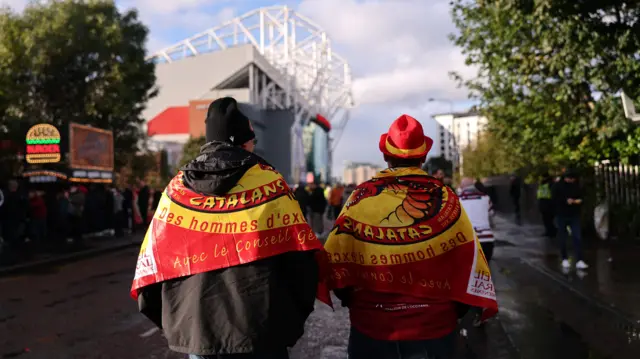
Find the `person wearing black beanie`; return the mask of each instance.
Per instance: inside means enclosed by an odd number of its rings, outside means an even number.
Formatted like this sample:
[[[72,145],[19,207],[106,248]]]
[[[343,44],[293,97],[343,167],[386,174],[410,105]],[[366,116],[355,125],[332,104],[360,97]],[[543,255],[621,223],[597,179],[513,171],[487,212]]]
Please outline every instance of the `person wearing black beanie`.
[[[265,160],[253,152],[256,136],[249,119],[240,110],[236,100],[226,97],[211,102],[206,117],[206,144],[201,148],[198,156],[182,167],[163,193],[149,230],[153,238],[148,247],[158,265],[153,273],[148,271],[147,259],[139,260],[133,287],[140,311],[162,330],[171,350],[188,355],[192,359],[289,359],[287,348],[293,347],[304,332],[305,321],[313,310],[319,278],[319,266],[315,258],[322,246],[305,220],[299,205],[283,177]],[[268,218],[284,218],[273,229]]]
[[[214,141],[225,142],[235,146],[244,146],[248,142],[255,139],[255,134],[249,118],[244,115],[239,109],[237,101],[229,97],[225,97],[213,101],[209,106],[205,122],[206,124],[206,141],[210,142]]]

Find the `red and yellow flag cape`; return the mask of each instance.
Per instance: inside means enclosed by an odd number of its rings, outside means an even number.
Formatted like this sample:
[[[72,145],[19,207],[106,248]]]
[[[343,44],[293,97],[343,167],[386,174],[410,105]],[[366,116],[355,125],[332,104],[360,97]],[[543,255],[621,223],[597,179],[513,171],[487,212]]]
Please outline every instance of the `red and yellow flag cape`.
[[[271,167],[259,164],[249,169],[234,188],[225,196],[204,196],[184,187],[181,172],[170,182],[163,195],[141,246],[131,292],[132,298],[137,298],[139,288],[159,282],[251,262],[291,251],[303,251],[323,248],[321,244],[306,222],[298,204],[282,176]]]
[[[485,308],[485,318],[497,314],[497,304],[489,266],[474,232],[472,225],[454,192],[421,170],[405,168],[396,170],[384,170],[372,179],[358,186],[347,201],[325,245],[328,268],[325,280],[329,290],[353,286],[381,292],[398,293],[425,298],[450,300]],[[329,298],[318,298],[329,303]]]

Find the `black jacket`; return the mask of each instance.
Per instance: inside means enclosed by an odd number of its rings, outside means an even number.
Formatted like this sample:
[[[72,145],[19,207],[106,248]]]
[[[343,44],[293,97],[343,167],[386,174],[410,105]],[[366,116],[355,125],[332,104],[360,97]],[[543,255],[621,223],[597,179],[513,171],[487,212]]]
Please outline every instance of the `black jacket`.
[[[552,187],[552,198],[556,208],[556,214],[559,216],[573,216],[580,215],[582,204],[573,204],[569,205],[566,201],[570,198],[575,199],[583,199],[582,191],[578,182],[568,183],[562,179]]]
[[[327,204],[327,200],[324,194],[324,190],[319,186],[313,189],[309,197],[309,207],[312,213],[323,213],[326,209]]]
[[[313,311],[319,274],[314,251],[301,252],[290,252],[246,264],[166,281],[142,288],[138,300],[140,311],[162,329],[171,349],[177,352],[200,355],[206,355],[268,352],[293,346],[304,332],[304,324],[309,314]],[[185,185],[197,192],[208,195],[223,195],[233,188],[248,169],[264,160],[252,153],[218,142],[212,142],[202,147],[199,157],[183,168]]]
[[[306,214],[308,210],[309,200],[309,195],[303,185],[301,185],[294,191],[294,195],[300,206],[303,213]]]

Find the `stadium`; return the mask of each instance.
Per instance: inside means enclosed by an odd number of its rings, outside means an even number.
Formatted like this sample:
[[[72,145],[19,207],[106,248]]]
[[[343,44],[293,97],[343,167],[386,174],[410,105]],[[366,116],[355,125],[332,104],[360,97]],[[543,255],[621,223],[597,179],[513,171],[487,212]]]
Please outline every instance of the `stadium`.
[[[275,6],[254,10],[152,54],[149,59],[156,63],[158,96],[150,100],[143,115],[147,123],[147,131],[153,147],[168,150],[170,162],[176,164],[180,157],[182,146],[189,138],[203,135],[206,112],[209,104],[215,99],[226,96],[234,97],[241,105],[241,110],[252,120],[258,140],[256,152],[276,167],[290,183],[303,181],[309,172],[313,173],[317,181],[326,182],[331,180],[332,152],[349,119],[349,111],[353,104],[350,66],[342,57],[332,50],[331,43],[324,30],[304,16],[285,6]]]

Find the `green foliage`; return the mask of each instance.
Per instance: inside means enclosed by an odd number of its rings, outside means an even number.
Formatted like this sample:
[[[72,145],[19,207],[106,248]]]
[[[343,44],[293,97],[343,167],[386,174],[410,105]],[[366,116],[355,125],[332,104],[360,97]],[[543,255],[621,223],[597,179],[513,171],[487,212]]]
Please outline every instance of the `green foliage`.
[[[206,140],[204,136],[200,136],[202,137],[191,138],[185,144],[183,148],[182,157],[180,163],[180,168],[196,158],[200,152],[200,148],[206,144]]]
[[[155,64],[145,61],[145,46],[148,30],[138,19],[136,11],[119,12],[113,1],[93,0],[55,0],[41,3],[33,2],[20,14],[5,9],[0,11],[0,130],[4,129],[6,135],[18,141],[25,135],[21,129],[35,123],[46,122],[60,126],[72,122],[113,130],[116,153],[138,152],[140,140],[144,137],[141,114],[148,99],[156,95],[155,82]],[[126,156],[116,156],[117,165],[121,167],[126,161]]]
[[[147,175],[151,172],[157,169],[157,161],[156,154],[149,152],[141,152],[129,157],[127,164],[131,171],[130,179],[130,183],[134,183],[141,179],[146,179]]]
[[[474,146],[469,146],[462,151],[462,173],[464,177],[470,177],[478,179],[491,176],[500,175],[512,172],[522,166],[517,158],[511,155],[505,142],[499,140],[499,138],[484,131],[478,138]]]
[[[457,79],[471,90],[472,96],[480,100],[483,113],[489,118],[489,133],[504,142],[506,152],[528,170],[537,173],[569,164],[579,167],[590,167],[596,160],[608,159],[626,162],[636,161],[640,150],[640,131],[624,118],[622,106],[617,96],[622,89],[635,100],[640,102],[640,36],[640,3],[631,0],[555,1],[490,1],[454,0],[452,10],[453,20],[460,33],[451,38],[463,51],[467,63],[478,69],[478,77],[464,79],[454,74]]]

